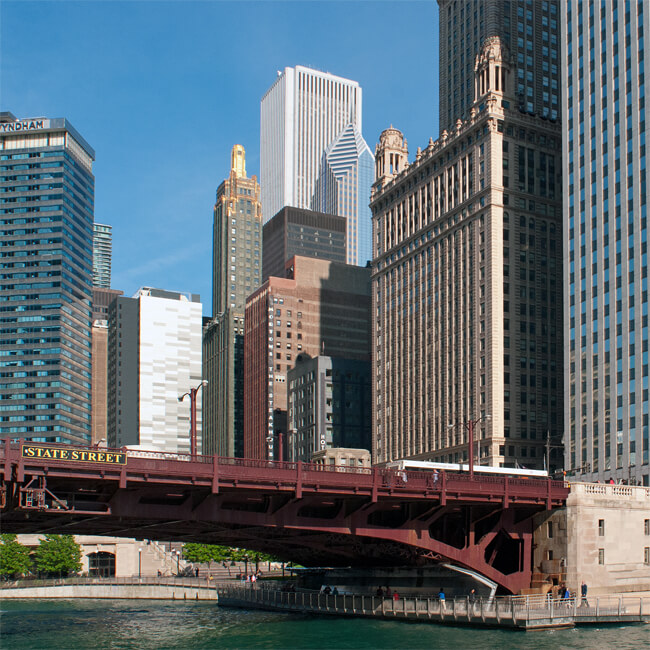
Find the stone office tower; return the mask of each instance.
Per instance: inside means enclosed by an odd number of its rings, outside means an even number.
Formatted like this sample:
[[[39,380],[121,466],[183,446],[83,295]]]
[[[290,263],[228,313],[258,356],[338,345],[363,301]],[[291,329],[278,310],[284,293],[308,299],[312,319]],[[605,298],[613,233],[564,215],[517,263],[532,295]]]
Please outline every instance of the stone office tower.
[[[562,394],[561,389],[561,261],[560,137],[555,124],[520,111],[515,96],[516,75],[508,49],[499,37],[487,38],[475,63],[475,100],[466,119],[418,152],[412,165],[407,163],[406,144],[397,128],[383,132],[376,153],[376,179],[371,204],[373,215],[373,461],[378,462],[404,458],[457,462],[468,458],[468,422],[481,419],[475,430],[475,463],[544,468],[547,434],[556,443],[561,435]]]
[[[622,480],[650,485],[650,476],[647,239],[648,171],[646,161],[646,139],[648,132],[648,107],[645,95],[645,39],[650,37],[650,7],[647,2],[613,1],[609,3],[579,1],[563,4],[563,88],[568,89],[563,104],[567,121],[563,141],[564,203],[564,334],[567,340],[564,354],[566,466],[588,480]]]
[[[260,285],[262,269],[262,216],[260,198],[260,187],[255,176],[248,178],[246,172],[245,150],[240,144],[232,148],[230,176],[218,186],[214,211],[213,244],[213,318],[204,326],[204,376],[209,382],[204,388],[204,449],[206,453],[227,456],[241,456],[243,452],[243,355],[244,315],[246,297]]]

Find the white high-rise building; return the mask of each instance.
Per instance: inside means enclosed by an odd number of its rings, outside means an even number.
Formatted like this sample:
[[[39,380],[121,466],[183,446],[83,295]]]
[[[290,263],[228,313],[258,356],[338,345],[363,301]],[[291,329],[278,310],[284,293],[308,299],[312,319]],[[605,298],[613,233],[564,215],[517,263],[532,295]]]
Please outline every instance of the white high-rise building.
[[[648,170],[646,160],[649,111],[645,96],[644,39],[650,36],[650,7],[647,2],[599,2],[584,0],[563,4],[562,87],[567,89],[563,99],[563,160],[564,268],[564,318],[565,468],[591,481],[622,481],[650,485],[650,377],[648,357],[648,276],[647,237]]]
[[[261,133],[260,152],[262,211],[264,222],[268,221],[284,207],[294,207],[336,214],[349,219],[348,263],[365,263],[365,258],[359,261],[357,232],[369,230],[371,217],[368,208],[372,178],[362,171],[354,171],[352,175],[337,168],[335,175],[324,155],[346,131],[352,136],[341,141],[335,153],[339,155],[346,153],[346,168],[368,167],[365,160],[371,153],[362,137],[362,90],[357,82],[302,66],[284,68],[261,102]],[[322,200],[323,193],[319,188],[319,179],[329,173],[337,183],[341,182],[348,188],[353,176],[356,196],[349,209],[341,211],[342,199],[330,202],[329,210]],[[346,144],[354,145],[351,151],[343,151]],[[359,219],[368,220],[367,224],[358,224]]]
[[[197,295],[166,291],[142,287],[133,298],[118,297],[109,308],[109,373],[108,446],[137,445],[162,451],[186,453],[190,452],[190,398],[179,402],[179,397],[202,382],[202,306]],[[202,428],[201,409],[202,390],[197,395],[197,430],[198,450],[201,451]]]

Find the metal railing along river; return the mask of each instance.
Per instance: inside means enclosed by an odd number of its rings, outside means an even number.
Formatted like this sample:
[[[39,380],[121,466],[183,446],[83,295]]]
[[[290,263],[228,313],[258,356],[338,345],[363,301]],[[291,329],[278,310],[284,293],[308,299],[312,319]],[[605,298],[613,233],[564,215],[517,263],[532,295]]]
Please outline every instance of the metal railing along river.
[[[473,601],[468,597],[449,598],[442,600],[436,597],[407,596],[396,599],[365,594],[328,594],[307,590],[288,591],[259,587],[220,585],[218,589],[219,605],[228,606],[295,611],[350,616],[415,619],[464,624],[493,625],[527,629],[597,623],[647,622],[650,618],[650,598],[617,596],[602,596],[591,598],[588,604],[574,598],[560,599],[544,596],[498,597],[491,599],[479,598]]]

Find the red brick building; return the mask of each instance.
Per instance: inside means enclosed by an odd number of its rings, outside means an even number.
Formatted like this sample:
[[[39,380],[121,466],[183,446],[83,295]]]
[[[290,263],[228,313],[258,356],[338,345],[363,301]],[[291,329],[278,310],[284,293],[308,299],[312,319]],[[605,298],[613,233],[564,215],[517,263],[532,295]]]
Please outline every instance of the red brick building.
[[[271,277],[246,301],[244,347],[244,457],[278,460],[278,451],[286,434],[287,390],[287,374],[300,353],[364,360],[370,360],[370,269],[317,259],[295,256],[285,264],[285,278]]]

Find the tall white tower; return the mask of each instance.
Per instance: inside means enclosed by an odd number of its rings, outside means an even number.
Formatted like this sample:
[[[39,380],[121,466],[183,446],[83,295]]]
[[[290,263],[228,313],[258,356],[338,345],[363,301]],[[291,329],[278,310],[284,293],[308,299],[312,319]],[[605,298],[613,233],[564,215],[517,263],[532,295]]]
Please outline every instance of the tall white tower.
[[[262,212],[265,223],[285,206],[312,209],[314,205],[313,199],[324,153],[350,123],[361,133],[362,123],[362,92],[358,83],[347,79],[301,66],[285,68],[263,97],[261,103],[261,128],[260,132]]]

